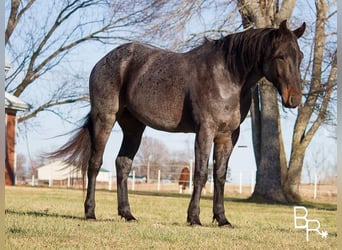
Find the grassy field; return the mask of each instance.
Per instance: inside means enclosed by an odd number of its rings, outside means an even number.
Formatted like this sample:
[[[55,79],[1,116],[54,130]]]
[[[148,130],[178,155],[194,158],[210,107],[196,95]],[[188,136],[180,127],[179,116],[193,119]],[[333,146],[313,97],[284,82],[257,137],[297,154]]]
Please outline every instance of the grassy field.
[[[130,194],[130,198],[132,213],[137,217],[138,222],[126,223],[118,217],[116,209],[117,205],[115,192],[97,190],[96,194],[97,208],[97,221],[87,221],[83,219],[83,191],[75,190],[22,187],[6,187],[5,195],[6,217],[6,249],[278,249],[337,249],[336,204],[320,203],[308,203],[304,204],[309,211],[308,219],[318,219],[321,225],[320,229],[328,232],[328,238],[323,238],[313,231],[309,235],[309,242],[307,242],[305,230],[294,229],[293,214],[293,206],[256,204],[237,199],[226,199],[225,204],[227,217],[235,227],[234,229],[218,228],[216,224],[212,224],[212,201],[210,197],[204,197],[201,201],[201,213],[202,227],[191,227],[186,224],[186,212],[189,199],[189,195],[168,194],[161,195],[138,192]]]

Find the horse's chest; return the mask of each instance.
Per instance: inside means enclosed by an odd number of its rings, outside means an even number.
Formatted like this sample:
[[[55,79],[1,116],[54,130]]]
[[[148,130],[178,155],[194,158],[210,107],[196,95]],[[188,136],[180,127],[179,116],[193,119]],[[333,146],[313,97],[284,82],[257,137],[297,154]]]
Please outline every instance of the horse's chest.
[[[233,108],[231,107],[227,107],[223,108],[223,111],[219,114],[221,115],[216,115],[215,119],[217,124],[217,130],[220,132],[232,132],[236,130],[240,125],[240,109],[237,107],[240,105],[235,105],[237,106]]]
[[[240,125],[240,120],[241,116],[240,111],[240,105],[239,96],[238,92],[233,94],[225,97],[217,97],[211,108],[211,115],[216,124],[218,132],[232,132],[237,129]]]

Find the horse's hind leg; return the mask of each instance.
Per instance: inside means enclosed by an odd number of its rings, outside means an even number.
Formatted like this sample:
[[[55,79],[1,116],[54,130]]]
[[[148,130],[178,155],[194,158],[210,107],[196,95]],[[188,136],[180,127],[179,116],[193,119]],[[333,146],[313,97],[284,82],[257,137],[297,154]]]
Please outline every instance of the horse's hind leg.
[[[118,214],[127,221],[135,220],[134,216],[131,213],[128,198],[127,178],[131,170],[133,159],[139,147],[144,129],[145,129],[145,125],[140,122],[136,119],[129,113],[126,111],[118,120],[123,132],[123,139],[119,153],[116,159],[117,185],[118,210]]]
[[[115,122],[116,116],[114,112],[109,112],[107,113],[98,111],[94,108],[91,112],[92,126],[91,136],[92,140],[92,149],[88,167],[87,172],[88,182],[86,199],[84,205],[85,211],[85,215],[86,219],[96,219],[95,214],[95,194],[96,178],[98,174],[100,168],[102,164],[102,159],[105,147],[113,126]]]

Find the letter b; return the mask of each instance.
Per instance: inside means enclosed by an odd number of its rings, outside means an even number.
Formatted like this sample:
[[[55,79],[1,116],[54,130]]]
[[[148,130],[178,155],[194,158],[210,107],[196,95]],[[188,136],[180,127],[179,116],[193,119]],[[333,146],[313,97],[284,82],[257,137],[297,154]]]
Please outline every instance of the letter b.
[[[307,219],[308,212],[306,208],[302,206],[295,206],[294,209],[294,224],[296,229],[307,229]],[[297,211],[300,210],[304,211],[304,214],[302,211],[299,216],[298,214],[297,216]],[[297,220],[302,221],[305,223],[298,223],[297,225]]]

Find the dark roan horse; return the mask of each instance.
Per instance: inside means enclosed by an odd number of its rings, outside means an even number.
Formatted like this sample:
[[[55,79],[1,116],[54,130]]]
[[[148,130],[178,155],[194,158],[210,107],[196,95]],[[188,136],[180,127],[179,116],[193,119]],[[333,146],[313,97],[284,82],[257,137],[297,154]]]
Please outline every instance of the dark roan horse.
[[[201,45],[185,53],[177,53],[134,42],[122,45],[111,51],[96,64],[91,73],[89,85],[91,109],[83,125],[68,142],[53,154],[54,157],[63,157],[66,163],[75,165],[87,174],[88,182],[85,204],[85,218],[95,220],[95,192],[96,178],[101,166],[105,145],[116,121],[123,131],[123,141],[116,160],[118,214],[127,221],[136,220],[131,212],[128,198],[127,179],[135,155],[139,147],[144,129],[147,125],[161,131],[195,133],[195,154],[194,187],[187,213],[187,222],[191,225],[200,225],[200,201],[201,191],[207,180],[208,172],[208,161],[213,143],[214,175],[213,220],[217,221],[219,226],[232,226],[225,216],[224,201],[224,188],[229,158],[239,135],[240,124],[245,118],[251,105],[251,91],[261,77],[266,77],[276,88],[282,97],[282,102],[285,107],[294,108],[301,103],[301,84],[299,68],[303,55],[296,40],[305,32],[305,24],[293,31],[288,29],[287,22],[283,21],[278,28],[253,29],[223,37],[217,40],[207,40]]]

